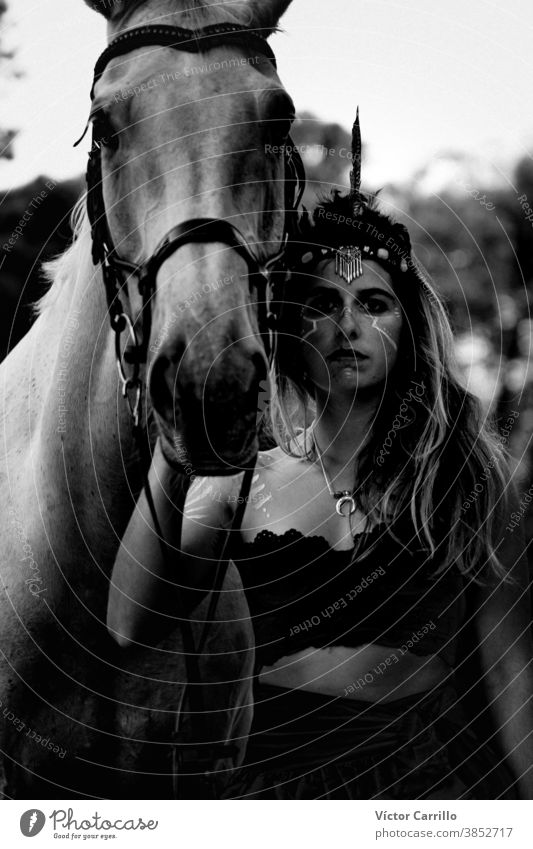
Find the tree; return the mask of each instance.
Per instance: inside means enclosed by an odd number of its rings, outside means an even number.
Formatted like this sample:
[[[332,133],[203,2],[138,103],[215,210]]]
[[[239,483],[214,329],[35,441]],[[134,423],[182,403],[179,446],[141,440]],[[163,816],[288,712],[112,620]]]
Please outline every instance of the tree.
[[[7,5],[6,0],[0,0],[0,68],[5,75],[5,65],[8,69],[9,75],[13,75],[12,64],[13,55],[11,51],[7,50],[2,47],[2,26],[5,20],[5,14],[7,11]],[[0,158],[12,159],[13,155],[13,141],[16,135],[15,130],[0,127]]]
[[[533,292],[533,168],[531,157],[525,156],[516,166],[514,177],[514,181],[517,191],[517,196],[514,203],[515,221],[515,245],[519,269],[516,281],[517,289],[525,286],[531,299]]]
[[[313,208],[317,201],[317,195],[328,193],[335,188],[347,190],[349,183],[349,174],[352,167],[351,150],[351,134],[338,124],[324,122],[310,112],[303,112],[294,125],[292,136],[295,145],[302,157],[305,166],[307,179],[306,192],[303,199],[304,205]]]

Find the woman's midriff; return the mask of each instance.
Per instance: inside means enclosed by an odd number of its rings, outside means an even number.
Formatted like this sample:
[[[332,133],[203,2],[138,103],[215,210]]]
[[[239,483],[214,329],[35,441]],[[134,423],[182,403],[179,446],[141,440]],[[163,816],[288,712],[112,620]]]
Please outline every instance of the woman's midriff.
[[[379,700],[387,702],[427,690],[440,683],[450,674],[450,667],[436,655],[421,657],[400,649],[373,644],[356,647],[337,646],[325,648],[310,647],[300,652],[281,658],[270,667],[262,666],[259,676],[259,683],[288,688],[300,688],[325,695],[349,698],[371,702]]]

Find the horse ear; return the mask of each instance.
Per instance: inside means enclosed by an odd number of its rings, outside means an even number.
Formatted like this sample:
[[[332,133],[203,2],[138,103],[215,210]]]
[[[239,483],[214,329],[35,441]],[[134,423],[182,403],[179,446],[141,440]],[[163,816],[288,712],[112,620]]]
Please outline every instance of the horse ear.
[[[84,0],[85,3],[92,9],[100,13],[108,20],[112,18],[112,13],[116,13],[124,5],[123,0]]]
[[[108,19],[109,17],[109,9],[105,3],[100,3],[99,0],[84,0],[87,6],[94,10],[99,12],[104,15]]]
[[[242,4],[236,4],[245,6],[249,10],[251,19],[250,23],[255,27],[268,30],[274,30],[279,20],[293,0],[242,0]],[[115,16],[125,4],[126,0],[84,0],[87,6],[100,13],[108,20]]]
[[[292,0],[246,0],[246,5],[250,11],[252,16],[252,25],[264,29],[274,30],[282,16],[291,4]]]

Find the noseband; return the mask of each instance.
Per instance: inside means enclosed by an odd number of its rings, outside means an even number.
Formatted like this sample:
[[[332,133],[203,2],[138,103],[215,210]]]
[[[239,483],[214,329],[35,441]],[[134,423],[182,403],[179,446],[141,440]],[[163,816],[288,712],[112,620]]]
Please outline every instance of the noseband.
[[[268,358],[273,358],[275,347],[274,315],[269,311],[269,279],[272,271],[282,269],[286,244],[294,229],[299,205],[305,186],[305,174],[301,157],[292,142],[284,146],[285,168],[285,224],[281,250],[265,262],[260,262],[240,231],[228,220],[208,218],[190,219],[172,228],[163,238],[150,258],[140,266],[119,256],[113,243],[106,215],[102,186],[101,146],[94,130],[87,170],[87,206],[92,238],[92,256],[94,264],[101,266],[111,324],[115,337],[116,357],[123,392],[132,413],[135,437],[141,454],[143,469],[148,469],[146,441],[141,434],[140,416],[142,385],[139,375],[140,365],[146,361],[151,328],[151,302],[156,290],[157,273],[166,259],[182,247],[191,243],[222,243],[236,251],[247,264],[250,283],[257,287],[259,329]],[[177,776],[185,773],[189,778],[185,797],[206,799],[216,797],[213,769],[217,760],[235,757],[235,747],[223,742],[216,744],[204,742],[210,737],[202,693],[198,658],[205,645],[209,623],[213,622],[226,571],[229,564],[229,544],[235,530],[239,529],[252,478],[253,467],[245,472],[231,530],[227,535],[215,573],[214,582],[204,627],[196,647],[190,622],[184,610],[183,599],[178,591],[177,606],[183,641],[193,736],[193,742],[177,728],[173,740],[174,798],[185,798],[177,789]],[[261,33],[236,24],[219,24],[194,31],[170,26],[144,26],[127,31],[111,42],[96,62],[91,98],[95,87],[110,60],[140,47],[158,45],[193,53],[206,51],[220,45],[234,44],[251,48],[265,56],[276,67],[275,57]],[[124,311],[119,295],[126,276],[136,276],[142,303],[142,341],[138,340],[132,320]],[[145,479],[145,492],[165,561],[174,566],[175,552],[169,550],[160,528],[149,485]],[[131,343],[126,356],[122,356],[120,338],[124,330],[128,331]],[[127,377],[125,363],[133,369]]]
[[[235,250],[247,264],[250,283],[254,283],[257,290],[259,330],[267,357],[272,358],[275,344],[274,317],[269,308],[268,286],[270,272],[282,263],[287,241],[294,229],[295,218],[305,185],[305,174],[300,155],[292,143],[284,145],[285,171],[285,222],[281,251],[264,262],[260,261],[237,227],[225,219],[201,218],[190,219],[175,226],[165,235],[150,258],[140,266],[120,257],[113,243],[107,219],[102,186],[101,142],[94,131],[87,169],[87,206],[92,238],[92,256],[94,264],[101,266],[111,324],[116,336],[117,363],[124,396],[129,400],[129,391],[135,392],[135,401],[130,405],[135,425],[139,424],[141,388],[139,365],[146,362],[151,329],[151,303],[156,290],[157,274],[165,260],[182,247],[191,243],[222,243]],[[97,60],[91,93],[93,99],[95,87],[110,60],[144,46],[158,45],[193,53],[203,52],[218,46],[232,44],[253,49],[267,58],[276,67],[275,57],[264,37],[258,32],[236,24],[225,23],[205,27],[195,31],[173,26],[143,26],[127,31],[112,41]],[[136,276],[142,303],[142,340],[139,341],[132,321],[124,311],[119,295],[126,276]],[[128,377],[120,350],[120,336],[127,328],[131,341],[126,360],[133,370]]]

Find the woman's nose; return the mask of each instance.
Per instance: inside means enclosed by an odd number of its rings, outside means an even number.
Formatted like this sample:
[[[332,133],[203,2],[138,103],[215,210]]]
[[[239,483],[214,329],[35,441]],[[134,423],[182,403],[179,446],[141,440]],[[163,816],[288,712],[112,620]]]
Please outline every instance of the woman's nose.
[[[355,307],[344,306],[339,317],[339,326],[343,331],[345,333],[359,333],[359,328],[357,312]]]

